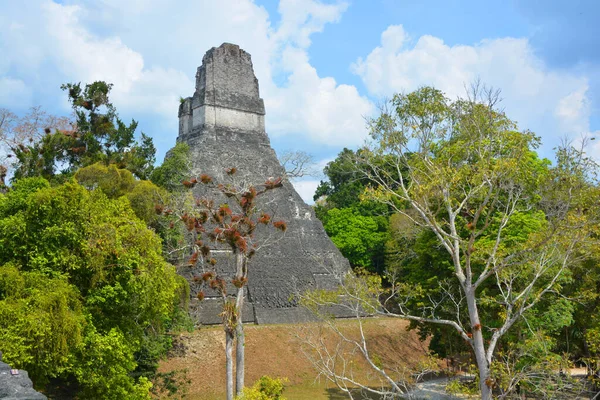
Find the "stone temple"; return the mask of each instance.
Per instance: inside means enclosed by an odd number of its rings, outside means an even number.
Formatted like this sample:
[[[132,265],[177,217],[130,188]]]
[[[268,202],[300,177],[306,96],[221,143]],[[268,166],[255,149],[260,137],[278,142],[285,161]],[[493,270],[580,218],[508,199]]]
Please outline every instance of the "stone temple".
[[[235,177],[254,185],[260,184],[270,177],[284,177],[284,170],[277,158],[265,130],[265,109],[263,99],[260,98],[258,81],[254,73],[250,54],[233,44],[224,43],[220,47],[210,49],[205,55],[196,75],[195,93],[182,101],[179,110],[179,135],[176,141],[187,143],[191,151],[193,175],[208,174],[220,182],[226,181],[224,169],[234,167],[238,170]],[[301,198],[287,180],[282,188],[273,190],[261,198],[260,208],[287,222],[288,229],[283,237],[274,245],[261,248],[250,261],[246,300],[247,307],[243,313],[245,321],[259,323],[285,323],[302,321],[309,318],[308,312],[299,306],[293,294],[315,288],[335,288],[341,275],[349,269],[349,265],[326,234],[320,221],[316,219],[313,210]],[[201,302],[195,298],[199,288],[191,278],[197,271],[181,266],[180,273],[188,278],[191,288],[191,313],[202,324],[219,323],[220,304],[215,293],[207,293],[207,297]],[[235,270],[232,256],[223,250],[217,253],[217,272],[230,280]],[[193,189],[201,196],[202,184]],[[257,231],[256,236],[267,233]]]

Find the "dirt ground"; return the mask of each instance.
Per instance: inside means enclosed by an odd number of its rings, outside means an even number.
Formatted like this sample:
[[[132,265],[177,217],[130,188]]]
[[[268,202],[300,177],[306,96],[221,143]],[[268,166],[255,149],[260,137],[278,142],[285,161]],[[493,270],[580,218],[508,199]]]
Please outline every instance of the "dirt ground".
[[[318,380],[316,371],[301,350],[302,338],[311,335],[324,336],[328,344],[335,345],[335,336],[320,330],[318,324],[303,324],[301,325],[246,325],[246,385],[249,386],[263,375],[288,379],[285,395],[289,400],[314,399],[329,399],[346,398],[332,384],[328,384],[324,379]],[[159,372],[165,373],[179,371],[179,376],[189,380],[184,398],[189,399],[204,399],[208,400],[224,398],[225,378],[224,333],[221,327],[216,326],[199,329],[191,333],[180,334],[177,338],[177,344],[170,357],[160,363]],[[408,366],[414,366],[426,356],[427,344],[419,341],[415,333],[406,331],[407,322],[394,319],[372,319],[365,322],[364,329],[369,340],[371,354],[383,365],[389,368]],[[357,376],[374,383],[378,382],[359,356],[352,362]],[[339,321],[340,329],[349,336],[356,337],[358,333],[358,323],[353,320]]]

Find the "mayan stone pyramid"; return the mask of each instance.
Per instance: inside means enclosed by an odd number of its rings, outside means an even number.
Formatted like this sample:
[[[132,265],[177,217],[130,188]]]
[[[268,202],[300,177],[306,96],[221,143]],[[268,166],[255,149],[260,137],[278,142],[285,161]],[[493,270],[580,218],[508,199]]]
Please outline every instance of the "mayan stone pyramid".
[[[194,175],[207,174],[219,182],[226,181],[224,169],[234,167],[238,170],[235,177],[255,186],[264,182],[271,177],[284,177],[284,171],[277,158],[265,130],[265,107],[259,93],[258,81],[254,74],[251,56],[236,45],[227,43],[207,51],[197,72],[195,93],[183,100],[179,109],[179,135],[176,141],[186,143],[190,146]],[[335,288],[340,276],[349,269],[349,265],[328,237],[312,209],[301,198],[287,180],[283,187],[272,191],[260,198],[260,208],[287,222],[288,230],[276,245],[261,248],[251,260],[249,266],[249,281],[246,294],[248,307],[243,312],[245,321],[259,323],[286,323],[306,320],[310,315],[298,305],[294,293],[316,288]],[[191,313],[202,324],[219,323],[220,304],[215,293],[208,293],[203,302],[195,300],[199,288],[191,278],[199,272],[189,268],[179,268],[191,283]],[[231,279],[235,270],[232,255],[223,250],[217,253],[217,272]],[[202,184],[193,189],[201,196]]]

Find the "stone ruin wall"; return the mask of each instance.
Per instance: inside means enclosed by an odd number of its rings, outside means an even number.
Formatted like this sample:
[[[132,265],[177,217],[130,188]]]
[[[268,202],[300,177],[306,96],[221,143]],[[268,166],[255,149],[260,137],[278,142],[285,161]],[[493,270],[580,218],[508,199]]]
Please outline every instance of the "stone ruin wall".
[[[242,179],[250,185],[262,184],[270,177],[283,177],[285,172],[278,160],[265,130],[265,113],[264,102],[259,96],[259,85],[254,73],[250,55],[236,45],[225,43],[219,47],[210,49],[203,58],[202,64],[197,71],[195,93],[183,101],[179,109],[179,135],[176,141],[187,143],[190,147],[194,175],[208,174],[220,182],[226,181],[224,169],[237,167],[236,179]],[[304,321],[310,318],[309,313],[298,305],[295,295],[308,289],[321,288],[334,289],[338,285],[340,277],[349,270],[349,264],[328,237],[311,207],[302,200],[290,183],[286,181],[283,187],[272,191],[260,198],[259,208],[287,222],[288,228],[283,238],[274,245],[260,249],[249,263],[249,281],[246,287],[246,308],[243,313],[245,321],[259,323],[283,323]],[[216,293],[207,293],[204,301],[200,302],[195,297],[201,287],[191,279],[202,272],[182,265],[178,270],[191,284],[191,313],[202,325],[219,323],[220,303]],[[233,255],[222,247],[216,254],[217,272],[229,281],[235,274]],[[256,233],[258,242],[269,233],[259,229]],[[194,195],[202,195],[203,186],[197,184]],[[344,316],[342,311],[338,311],[339,316]]]
[[[2,362],[2,352],[0,352],[0,399],[5,400],[47,400],[46,396],[38,392],[33,388],[33,384],[26,370],[13,369],[9,364]]]

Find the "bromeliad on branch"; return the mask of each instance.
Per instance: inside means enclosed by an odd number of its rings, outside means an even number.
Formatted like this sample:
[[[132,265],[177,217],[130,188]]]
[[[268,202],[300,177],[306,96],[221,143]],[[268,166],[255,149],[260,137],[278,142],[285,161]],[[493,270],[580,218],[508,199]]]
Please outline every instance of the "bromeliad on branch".
[[[199,289],[196,297],[202,301],[206,296],[206,290],[210,289],[218,294],[222,303],[222,317],[226,338],[226,347],[228,400],[233,398],[233,367],[232,354],[233,344],[236,340],[236,392],[240,394],[244,386],[244,335],[242,314],[244,303],[244,290],[248,283],[248,263],[260,247],[268,244],[263,239],[260,243],[254,236],[259,224],[265,229],[270,227],[281,236],[287,228],[285,221],[274,221],[272,215],[258,209],[257,200],[266,193],[283,186],[282,178],[268,178],[264,184],[252,186],[237,185],[234,181],[237,169],[233,167],[224,170],[228,183],[218,183],[210,175],[204,174],[181,181],[184,187],[190,189],[200,185],[204,186],[202,192],[210,194],[195,199],[193,210],[181,213],[180,220],[192,237],[193,252],[187,263],[191,268],[199,266],[203,272],[191,280]],[[218,260],[212,256],[212,250],[208,243],[227,247],[235,257],[236,271],[234,277],[228,282],[213,269]],[[160,204],[154,208],[157,213],[166,213],[165,208]],[[228,283],[233,284],[234,290],[228,293]]]

